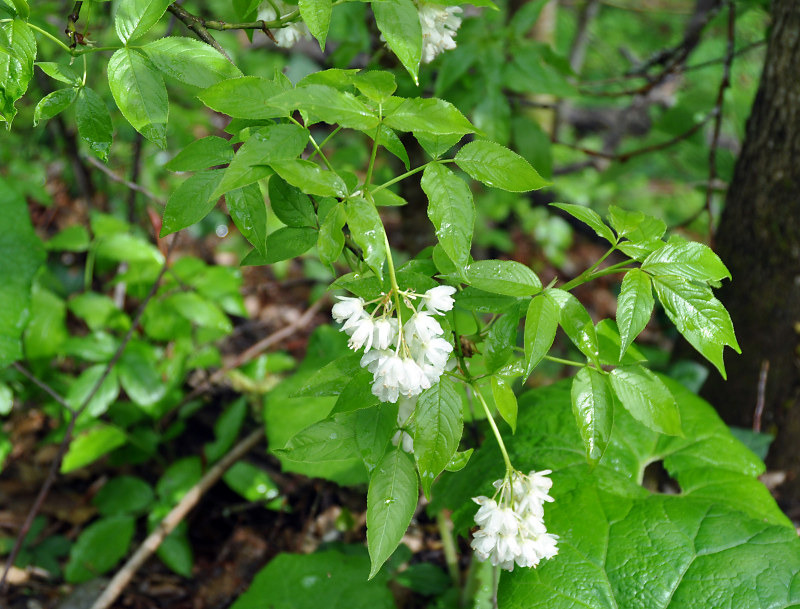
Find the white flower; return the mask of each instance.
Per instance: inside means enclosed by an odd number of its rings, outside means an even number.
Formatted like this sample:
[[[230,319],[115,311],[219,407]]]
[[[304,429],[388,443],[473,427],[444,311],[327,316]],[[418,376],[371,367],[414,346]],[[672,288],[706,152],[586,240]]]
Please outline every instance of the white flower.
[[[452,296],[456,291],[455,287],[442,285],[433,288],[427,291],[421,296],[426,300],[425,308],[433,314],[441,314],[452,309],[454,305],[454,301]]]
[[[461,24],[461,19],[458,15],[463,11],[460,7],[444,6],[420,1],[416,3],[419,8],[419,17],[422,30],[423,45],[422,50],[422,63],[428,63],[445,50],[455,49],[456,45],[454,37]]]
[[[398,324],[395,318],[387,319],[385,317],[377,320],[374,325],[373,346],[378,349],[386,349],[395,342],[398,336]]]
[[[364,300],[361,298],[346,297],[338,296],[339,301],[333,305],[331,312],[333,318],[339,323],[343,323],[347,320],[360,318],[364,310]]]
[[[441,326],[429,313],[423,312],[418,312],[413,314],[405,324],[403,330],[406,341],[412,342],[415,338],[421,342],[426,343],[437,336],[441,336],[444,332]]]
[[[374,374],[387,358],[394,353],[390,350],[384,350],[380,349],[368,352],[360,359],[360,366],[363,368],[367,368],[370,372]]]
[[[308,28],[304,22],[294,22],[286,24],[281,28],[275,28],[270,30],[274,37],[277,46],[283,48],[290,48],[298,41],[310,35]],[[273,2],[264,3],[259,9],[257,16],[257,20],[269,21],[273,21],[279,18],[272,5],[273,5],[281,12],[280,17],[283,17],[297,10],[293,7],[285,4],[279,0],[273,0]]]
[[[350,339],[348,343],[348,347],[356,351],[363,347],[365,348],[365,352],[369,351],[372,345],[374,334],[374,323],[371,317],[365,315],[355,325]]]
[[[412,346],[412,353],[417,361],[420,365],[429,364],[439,371],[439,377],[444,370],[447,364],[453,349],[449,342],[442,338],[437,337],[425,342],[418,342]]]
[[[419,365],[412,359],[408,358],[403,360],[403,367],[404,373],[400,380],[400,389],[402,394],[407,397],[412,397],[431,387],[431,383]]]

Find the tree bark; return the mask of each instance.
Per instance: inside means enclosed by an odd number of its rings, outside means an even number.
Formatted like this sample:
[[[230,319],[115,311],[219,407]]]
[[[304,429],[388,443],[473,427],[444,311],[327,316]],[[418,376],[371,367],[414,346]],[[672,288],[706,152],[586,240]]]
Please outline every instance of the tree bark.
[[[777,434],[767,461],[772,468],[786,470],[789,479],[780,489],[782,503],[789,508],[800,506],[800,376],[798,372],[800,340],[800,76],[800,3],[796,0],[773,0],[771,29],[765,63],[757,95],[748,121],[744,144],[736,166],[717,234],[717,252],[732,272],[733,282],[727,282],[718,295],[731,314],[743,354],[726,353],[727,383],[713,374],[703,393],[729,424],[751,428],[759,418],[762,429]],[[759,399],[759,377],[765,361],[769,366],[763,393],[763,415],[756,412]]]

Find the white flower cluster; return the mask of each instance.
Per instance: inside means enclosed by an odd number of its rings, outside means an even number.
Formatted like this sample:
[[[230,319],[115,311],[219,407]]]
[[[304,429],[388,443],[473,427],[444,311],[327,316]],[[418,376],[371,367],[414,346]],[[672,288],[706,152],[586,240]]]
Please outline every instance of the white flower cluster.
[[[291,48],[295,43],[304,38],[308,38],[310,33],[305,23],[301,22],[295,22],[284,25],[282,28],[277,28],[270,30],[274,37],[277,46],[283,48]],[[257,19],[265,21],[272,21],[285,16],[297,10],[295,6],[285,4],[280,0],[269,0],[259,7]]]
[[[362,298],[340,297],[340,301],[333,306],[332,315],[336,321],[343,324],[341,330],[350,336],[349,347],[357,351],[363,347],[365,352],[360,364],[373,374],[372,393],[383,402],[396,402],[400,396],[414,397],[437,382],[444,371],[453,348],[442,336],[444,332],[440,324],[433,317],[453,308],[455,288],[448,286],[437,286],[422,294],[410,292],[401,292],[402,297],[413,313],[402,325],[392,315],[393,309],[391,293],[371,302],[382,301],[371,314],[364,307],[368,304]],[[415,309],[411,301],[419,297],[424,301],[419,310]],[[384,311],[376,320],[375,316],[380,310]]]
[[[456,48],[454,37],[461,24],[462,19],[458,16],[462,11],[461,7],[454,6],[445,6],[419,1],[417,3],[422,31],[422,63],[430,63],[438,55],[445,51]]]
[[[515,563],[522,567],[536,567],[541,560],[551,558],[558,553],[557,536],[547,532],[544,522],[544,503],[554,501],[548,493],[553,483],[547,476],[552,471],[544,470],[539,472],[531,471],[527,476],[518,471],[503,479],[495,481],[494,485],[500,495],[500,502],[483,496],[472,498],[480,507],[474,519],[480,528],[474,535],[471,546],[480,560],[490,560],[493,565],[512,571]]]

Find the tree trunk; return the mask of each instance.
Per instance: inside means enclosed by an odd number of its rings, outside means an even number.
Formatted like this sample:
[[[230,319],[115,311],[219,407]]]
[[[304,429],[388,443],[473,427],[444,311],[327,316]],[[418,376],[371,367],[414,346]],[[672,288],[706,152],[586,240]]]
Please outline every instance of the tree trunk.
[[[726,353],[727,383],[713,375],[703,392],[729,424],[753,428],[755,419],[760,419],[763,430],[777,434],[767,461],[772,468],[786,470],[789,479],[780,489],[782,503],[789,508],[800,507],[800,375],[798,371],[800,339],[800,75],[800,3],[796,0],[773,0],[772,13],[773,19],[763,73],[748,123],[743,148],[736,165],[717,235],[717,251],[732,273],[734,279],[724,286],[718,295],[731,314],[743,354]],[[769,365],[763,389],[763,414],[758,414],[760,372]]]

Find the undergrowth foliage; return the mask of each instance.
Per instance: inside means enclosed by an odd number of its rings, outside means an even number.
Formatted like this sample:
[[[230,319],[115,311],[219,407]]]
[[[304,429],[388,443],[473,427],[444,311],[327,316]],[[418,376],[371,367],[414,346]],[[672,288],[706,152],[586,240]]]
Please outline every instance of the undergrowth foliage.
[[[712,291],[731,275],[709,247],[671,234],[657,218],[612,207],[605,219],[585,206],[555,204],[608,242],[607,252],[572,280],[544,284],[530,267],[510,260],[472,258],[476,188],[524,193],[551,185],[522,155],[489,139],[450,102],[426,95],[401,95],[391,71],[344,69],[317,70],[293,82],[279,71],[272,78],[243,73],[212,39],[175,36],[151,39],[171,3],[123,0],[112,19],[118,41],[107,46],[69,47],[31,16],[25,0],[0,1],[0,111],[9,129],[36,68],[61,87],[36,104],[35,124],[73,107],[77,131],[92,155],[108,161],[114,126],[102,92],[88,87],[87,74],[107,69],[108,88],[124,120],[155,146],[166,148],[170,103],[164,76],[189,88],[201,105],[232,118],[227,139],[211,134],[184,147],[165,167],[187,176],[166,201],[159,230],[161,239],[203,221],[223,196],[229,217],[252,247],[242,265],[276,264],[311,252],[335,274],[332,316],[342,334],[324,327],[313,336],[307,361],[285,379],[264,385],[251,368],[240,368],[233,384],[245,394],[266,394],[263,416],[270,447],[287,469],[350,483],[368,482],[366,519],[369,568],[357,550],[332,549],[295,564],[289,557],[270,564],[235,608],[263,606],[270,579],[334,571],[376,604],[385,606],[386,563],[395,574],[401,543],[424,495],[431,515],[452,509],[459,534],[479,526],[471,542],[476,558],[515,573],[501,582],[501,607],[647,607],[688,606],[673,599],[734,599],[770,597],[774,608],[799,602],[797,590],[783,585],[800,570],[793,530],[756,479],[764,466],[731,436],[708,406],[670,379],[655,374],[634,342],[652,316],[657,301],[678,330],[724,377],[723,347],[739,350],[730,318]],[[73,472],[109,454],[117,464],[153,459],[161,440],[152,423],[179,415],[166,434],[193,412],[184,387],[190,372],[221,366],[214,342],[233,331],[231,316],[245,316],[238,270],[186,257],[174,261],[134,227],[111,215],[92,212],[90,229],[71,227],[42,244],[31,228],[24,201],[11,189],[3,189],[0,271],[11,280],[0,286],[0,364],[9,367],[0,386],[0,413],[9,414],[13,392],[30,398],[33,388],[20,373],[23,363],[64,395],[47,407],[69,441],[60,472]],[[112,569],[128,552],[140,515],[151,529],[234,443],[249,410],[242,399],[223,412],[203,453],[170,463],[155,488],[136,477],[116,477],[94,498],[100,517],[71,545],[64,577],[76,583]],[[456,46],[460,8],[408,0],[383,0],[370,4],[383,40],[416,82],[423,63]],[[288,47],[310,34],[325,48],[332,11],[341,1],[300,0],[299,4],[234,2],[240,21],[227,29],[266,30],[279,46]],[[391,247],[380,209],[425,204],[437,243],[406,260]],[[87,252],[86,282],[66,299],[48,284],[44,251]],[[573,292],[580,286],[607,275],[623,275],[615,319],[594,321]],[[240,461],[224,476],[228,485],[248,499],[280,510],[279,491],[262,470]],[[782,569],[751,583],[713,578],[722,551],[735,551],[742,576],[766,551]],[[193,558],[184,523],[162,543],[158,553],[170,568],[189,577]],[[92,274],[112,270],[128,295],[146,304],[133,318],[107,295],[92,290]],[[645,465],[660,458],[682,488],[676,497],[653,495],[640,486]],[[575,376],[553,388],[525,390],[527,377],[546,359],[575,367]],[[368,145],[368,158],[359,168],[336,154],[338,140],[352,136]],[[485,421],[488,443],[480,448],[464,437],[465,421]],[[550,355],[559,327],[577,350],[572,361]],[[295,364],[274,355],[261,360],[263,370],[286,374]],[[69,336],[63,324],[67,311],[86,322],[88,334]],[[428,200],[405,201],[400,185],[417,182]],[[427,157],[413,164],[406,147],[409,133]],[[56,44],[57,58],[39,56],[36,39]],[[226,29],[226,23],[193,19],[197,31]],[[54,372],[65,357],[77,365]],[[0,456],[11,449],[4,437]]]

